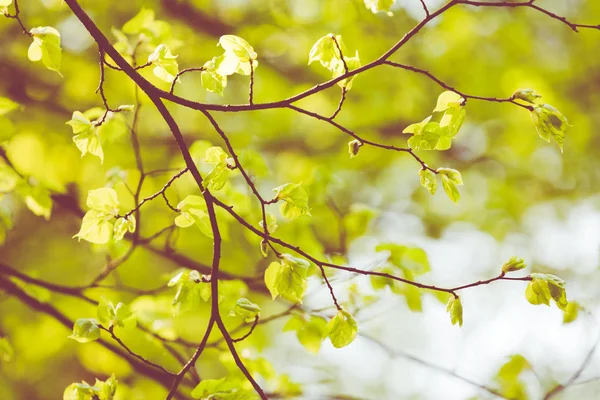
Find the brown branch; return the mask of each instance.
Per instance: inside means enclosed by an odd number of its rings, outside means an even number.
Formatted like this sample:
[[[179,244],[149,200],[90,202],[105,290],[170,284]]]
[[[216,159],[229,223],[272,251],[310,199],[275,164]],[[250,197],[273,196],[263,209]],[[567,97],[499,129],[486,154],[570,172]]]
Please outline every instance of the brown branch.
[[[176,174],[170,178],[168,182],[164,185],[162,189],[155,193],[143,199],[140,203],[136,205],[136,207],[128,212],[122,216],[118,214],[117,218],[124,218],[126,219],[134,213],[138,211],[145,203],[154,199],[159,196],[163,196],[168,206],[174,211],[179,212],[176,208],[172,207],[165,196],[165,192],[173,183],[176,180],[189,171],[189,168],[186,167]]]
[[[109,333],[114,340],[129,354],[137,359],[141,362],[159,370],[170,376],[174,377],[175,375],[161,366],[150,361],[141,356],[134,352],[119,338],[115,335],[113,327],[107,328],[99,324],[99,328]]]
[[[231,338],[232,342],[236,343],[242,341],[250,336],[253,332],[255,328],[258,324],[259,320],[259,316],[257,314],[254,319],[253,323],[250,329],[246,334],[239,338],[235,339]]]
[[[4,14],[4,16],[8,18],[17,20],[17,21],[21,28],[23,34],[25,34],[33,38],[33,34],[30,33],[25,26],[22,21],[20,17],[20,11],[18,3],[18,0],[14,0],[13,3],[15,10],[15,14]]]

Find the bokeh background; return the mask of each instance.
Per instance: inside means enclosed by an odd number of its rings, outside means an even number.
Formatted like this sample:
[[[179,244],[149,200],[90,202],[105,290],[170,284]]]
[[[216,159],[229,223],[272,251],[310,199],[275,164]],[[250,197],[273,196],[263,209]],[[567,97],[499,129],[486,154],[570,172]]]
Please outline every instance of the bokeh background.
[[[372,288],[368,278],[330,271],[338,297],[346,301],[352,288],[362,295],[356,310],[360,336],[347,348],[335,349],[326,341],[317,355],[304,350],[292,332],[281,333],[287,317],[261,327],[238,347],[247,358],[262,356],[303,387],[305,400],[343,395],[364,399],[487,399],[495,396],[465,380],[497,388],[496,373],[512,354],[522,354],[532,366],[520,375],[530,399],[541,399],[554,385],[567,381],[582,364],[598,337],[600,234],[600,137],[596,128],[600,123],[600,31],[590,29],[575,33],[565,25],[531,9],[457,6],[428,25],[391,59],[422,68],[467,94],[508,97],[518,88],[533,88],[570,120],[563,155],[557,145],[540,140],[526,110],[512,105],[469,100],[465,123],[448,151],[418,153],[430,166],[460,169],[464,180],[459,205],[452,203],[440,189],[433,197],[419,185],[417,162],[406,154],[365,147],[351,160],[347,152],[348,137],[326,124],[286,110],[214,114],[236,148],[265,160],[249,166],[264,196],[284,182],[304,182],[313,215],[289,222],[280,217],[278,235],[314,254],[366,269],[378,268],[386,259],[374,247],[383,241],[424,248],[432,269],[418,281],[448,287],[497,276],[503,262],[513,255],[525,258],[529,272],[554,273],[567,281],[567,296],[587,308],[574,323],[563,324],[562,312],[555,307],[534,306],[525,301],[525,282],[500,282],[463,291],[464,327],[452,326],[443,303],[429,293],[417,294],[421,312],[409,309],[406,296]],[[27,27],[54,25],[62,34],[63,77],[27,60],[29,41],[14,20],[0,19],[0,95],[22,104],[22,109],[0,118],[0,128],[8,139],[1,144],[12,163],[31,183],[64,196],[54,202],[50,220],[33,215],[16,193],[0,197],[0,208],[13,222],[0,249],[1,262],[33,277],[68,286],[87,285],[102,269],[108,257],[121,255],[125,246],[98,246],[72,239],[81,224],[77,208],[84,208],[87,190],[113,184],[126,210],[134,206],[120,177],[133,187],[139,179],[129,133],[130,116],[114,120],[101,138],[106,160],[80,156],[66,122],[73,112],[103,105],[95,93],[99,77],[97,48],[81,24],[59,0],[21,0],[21,17]],[[306,65],[312,43],[329,32],[341,34],[350,51],[357,49],[363,64],[380,56],[424,16],[419,0],[397,0],[392,16],[372,13],[358,0],[226,0],[86,1],[80,3],[107,35],[147,6],[172,27],[169,43],[181,67],[196,67],[222,52],[216,46],[220,35],[236,33],[254,46],[260,63],[255,75],[255,101],[283,99],[330,78],[320,65]],[[122,384],[121,399],[163,399],[166,392],[162,386],[137,374],[129,365],[96,344],[83,345],[69,339],[66,327],[0,292],[0,333],[10,341],[15,353],[0,364],[0,399],[57,399],[72,381],[103,379],[114,372]],[[364,137],[404,147],[407,137],[401,130],[429,115],[442,89],[426,77],[383,66],[358,75],[337,121]],[[152,242],[159,253],[140,247],[106,283],[144,289],[162,288],[182,265],[173,261],[172,251],[206,265],[211,259],[211,240],[192,228]],[[119,290],[94,289],[87,292],[96,299],[103,295],[132,304],[140,320],[150,323],[165,336],[198,342],[206,322],[209,306],[173,318],[170,305],[175,289],[144,296]],[[169,130],[142,95],[138,133],[146,170],[184,166]],[[240,276],[260,276],[269,262],[258,253],[258,240],[222,214],[227,237],[222,269]],[[223,97],[204,91],[197,74],[185,75],[175,92],[201,102],[246,103],[247,78],[233,77]],[[575,22],[600,24],[600,2],[589,0],[540,0],[535,3]],[[223,145],[202,114],[169,104],[190,145],[198,139]],[[574,384],[555,398],[595,400],[600,392],[600,350]],[[61,310],[71,319],[94,316],[94,307],[79,300],[21,283],[32,296]],[[143,206],[140,223],[142,238],[172,224],[174,214],[159,200]],[[134,84],[123,74],[108,70],[105,86],[110,105],[134,104]],[[175,371],[180,367],[152,337],[137,333],[125,338],[135,350]],[[237,175],[221,194],[252,221],[258,221],[259,209]],[[311,277],[305,308],[333,316],[328,292],[317,275]],[[217,378],[229,373],[218,349],[208,349],[197,365],[202,377]],[[299,105],[329,116],[339,101],[339,90],[333,88],[302,101]],[[288,304],[270,299],[257,289],[245,295],[261,305],[265,316],[285,310]],[[167,194],[175,204],[195,189],[188,176],[176,182]],[[147,178],[141,195],[150,195],[162,187],[170,175],[158,174]],[[168,88],[147,71],[141,73],[160,87]],[[444,2],[430,0],[425,3],[433,10]],[[138,60],[143,64],[148,53],[140,52]]]

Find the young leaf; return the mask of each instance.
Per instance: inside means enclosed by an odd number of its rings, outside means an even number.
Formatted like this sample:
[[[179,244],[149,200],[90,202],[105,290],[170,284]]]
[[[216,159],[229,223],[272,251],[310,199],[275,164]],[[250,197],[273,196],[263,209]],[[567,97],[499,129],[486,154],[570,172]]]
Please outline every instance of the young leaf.
[[[430,170],[426,169],[420,169],[419,172],[420,184],[425,188],[433,195],[434,195],[437,189],[437,181],[436,174]]]
[[[338,312],[338,314],[329,321],[326,326],[326,333],[334,347],[341,348],[346,346],[353,342],[356,337],[358,330],[357,322],[351,314],[346,311],[342,310]]]
[[[201,72],[201,83],[204,88],[205,89],[211,92],[216,93],[222,96],[225,88],[227,84],[227,77],[220,75],[214,71],[208,69]]]
[[[236,303],[235,307],[230,313],[231,316],[239,316],[243,318],[245,322],[250,322],[254,321],[256,317],[260,315],[261,310],[259,306],[251,302],[245,298],[240,298]]]
[[[452,325],[459,324],[459,326],[462,326],[463,320],[463,310],[461,301],[459,297],[452,297],[447,304],[447,311],[450,315]]]
[[[73,331],[69,338],[73,339],[81,343],[87,343],[96,340],[100,338],[100,330],[98,321],[94,319],[78,319],[75,323],[73,327]]]
[[[154,75],[160,79],[169,83],[172,83],[179,71],[178,64],[176,60],[178,57],[173,55],[168,47],[164,44],[160,44],[148,57],[148,62],[152,63],[155,66],[153,70]]]
[[[516,271],[521,269],[526,268],[527,265],[525,264],[523,259],[515,257],[511,257],[508,261],[503,264],[502,268],[502,272],[506,273]]]
[[[28,56],[29,60],[34,61],[42,60],[43,64],[49,69],[60,73],[61,59],[60,34],[54,27],[38,27],[30,30],[33,40],[28,50]]]
[[[122,240],[127,231],[132,233],[135,232],[136,226],[136,222],[135,217],[133,214],[125,218],[120,218],[115,222],[114,227],[113,237],[115,241]]]
[[[4,97],[0,97],[0,116],[7,114],[12,111],[13,111],[18,109],[22,107],[17,103],[8,98]]]
[[[293,302],[302,303],[302,298],[307,286],[307,275],[309,263],[304,260],[298,259],[289,255],[282,255],[282,262],[272,262],[265,272],[265,283],[271,294],[273,299],[279,296],[283,297]]]
[[[569,125],[567,119],[555,108],[547,104],[541,104],[536,106],[531,113],[531,117],[534,125],[540,137],[550,143],[550,136],[554,137],[562,153],[563,150],[563,145],[566,131]]]
[[[389,16],[393,16],[393,14],[390,10],[391,6],[394,4],[395,0],[364,0],[365,6],[375,14],[379,12],[385,12]]]
[[[456,186],[459,185],[463,185],[462,177],[459,171],[451,169],[445,168],[439,168],[437,171],[441,177],[442,183],[443,188],[447,195],[452,201],[457,202],[460,200],[460,193]]]
[[[308,206],[308,195],[300,183],[288,183],[273,189],[277,194],[276,198],[285,202],[280,206],[280,210],[283,216],[290,219],[294,219],[303,215],[310,215],[310,209]]]
[[[350,141],[348,144],[348,149],[350,156],[350,158],[354,158],[358,154],[360,147],[364,144],[360,141],[355,139],[355,140]]]
[[[518,89],[513,93],[512,97],[515,99],[519,99],[532,104],[536,104],[537,100],[538,99],[542,97],[541,95],[532,89]]]
[[[326,332],[327,320],[323,317],[312,315],[307,321],[304,317],[295,315],[287,322],[283,329],[284,333],[286,331],[294,330],[299,341],[308,351],[316,354],[320,349],[321,344],[327,336]]]
[[[98,244],[104,244],[109,242],[113,237],[114,229],[112,219],[118,215],[119,211],[119,204],[116,191],[111,188],[101,188],[89,191],[86,204],[90,209],[83,217],[80,230],[74,237]]]
[[[215,146],[206,150],[204,161],[207,163],[214,165],[213,169],[204,177],[205,187],[210,190],[219,190],[223,188],[229,176],[230,171],[228,164],[228,156],[221,147]]]
[[[98,157],[103,162],[104,155],[99,136],[96,129],[88,118],[83,113],[76,111],[72,114],[72,119],[65,123],[71,126],[74,134],[73,140],[83,157],[85,154],[89,153]]]
[[[177,209],[180,210],[180,214],[175,219],[175,223],[178,227],[185,228],[195,224],[200,230],[203,233],[212,239],[213,235],[210,220],[207,211],[206,203],[201,196],[193,195],[189,195],[177,205]]]
[[[579,310],[581,309],[581,306],[576,302],[569,302],[565,308],[564,307],[563,322],[564,324],[572,322],[577,318]]]

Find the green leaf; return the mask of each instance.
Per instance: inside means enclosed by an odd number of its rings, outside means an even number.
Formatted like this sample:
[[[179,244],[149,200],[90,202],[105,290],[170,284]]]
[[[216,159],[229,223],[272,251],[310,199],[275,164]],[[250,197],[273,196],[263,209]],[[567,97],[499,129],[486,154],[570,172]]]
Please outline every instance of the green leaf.
[[[23,196],[24,201],[29,210],[34,214],[38,216],[43,216],[46,220],[50,219],[53,203],[51,196],[49,191],[39,186],[32,187],[27,186],[20,190],[21,197]]]
[[[88,194],[86,202],[87,207],[93,210],[105,213],[114,216],[118,215],[119,211],[119,203],[117,193],[114,189],[110,188],[101,188],[88,191]]]
[[[87,343],[96,340],[100,338],[100,333],[99,322],[94,319],[87,319],[78,319],[75,323],[73,327],[73,331],[69,338],[73,339],[81,343]]]
[[[204,162],[214,165],[213,169],[208,173],[204,179],[205,187],[210,190],[219,190],[223,188],[229,176],[230,172],[228,161],[228,156],[221,147],[215,146],[207,149],[205,155]]]
[[[388,259],[390,263],[399,268],[407,275],[409,279],[414,275],[421,275],[430,271],[430,266],[426,253],[422,248],[404,246],[392,243],[384,243],[379,245],[374,249],[378,252],[383,251],[389,251],[390,255]]]
[[[89,242],[97,244],[107,244],[112,238],[114,229],[111,220],[113,216],[94,210],[90,210],[83,217],[80,230],[73,238],[77,237],[79,240],[83,239]]]
[[[74,383],[68,386],[63,393],[63,400],[95,400],[94,397],[99,399],[100,389],[94,386],[89,385],[84,381],[81,383]]]
[[[278,226],[276,216],[271,213],[267,212],[265,216],[266,218],[267,225],[267,229],[270,234],[272,234],[277,231]],[[264,229],[264,225],[262,219],[259,222],[259,226],[263,229]]]
[[[328,322],[326,326],[326,333],[334,347],[341,348],[346,346],[353,342],[356,337],[358,330],[357,322],[351,314],[344,310],[340,310],[337,315]]]
[[[276,198],[285,202],[280,206],[280,210],[283,216],[290,219],[294,219],[303,215],[310,215],[310,209],[308,206],[308,195],[300,183],[288,183],[273,189],[277,194]]]
[[[360,147],[364,144],[360,141],[355,139],[355,140],[350,141],[348,144],[348,149],[350,156],[350,158],[354,158],[358,154]]]
[[[130,327],[135,326],[135,318],[132,312],[128,306],[121,302],[115,306],[111,301],[102,296],[97,308],[97,318],[104,326],[109,328],[114,326],[123,327]]]
[[[307,275],[309,263],[304,260],[298,259],[289,255],[283,254],[281,262],[272,262],[265,272],[265,283],[271,294],[273,299],[279,296],[283,297],[293,302],[302,303],[302,298],[307,286]]]
[[[175,223],[178,227],[185,228],[195,224],[199,228],[202,233],[211,238],[213,238],[213,236],[210,219],[207,210],[206,203],[203,197],[195,195],[188,195],[185,199],[180,202],[176,208],[180,210],[180,214],[175,219]]]
[[[466,111],[463,105],[464,99],[459,95],[450,91],[446,91],[439,96],[436,106],[431,116],[418,123],[412,124],[403,130],[403,133],[412,133],[413,137],[409,138],[408,143],[411,148],[415,150],[446,150],[450,148],[452,139],[458,132],[464,121]]]
[[[530,303],[535,305],[544,304],[548,305],[551,298],[550,290],[546,281],[538,279],[534,279],[527,286],[525,295],[527,299]]]
[[[173,310],[175,315],[185,311],[196,309],[203,301],[207,301],[210,297],[210,285],[202,283],[201,277],[198,271],[192,270],[186,270],[179,273],[171,279],[167,286],[171,287],[177,285],[177,291],[172,302]]]
[[[554,137],[562,153],[565,134],[569,125],[567,119],[555,108],[547,104],[541,104],[536,106],[531,113],[531,117],[534,125],[540,137],[550,143],[550,137]]]
[[[149,27],[152,22],[154,22],[155,16],[155,12],[151,9],[143,8],[138,14],[128,21],[123,25],[122,30],[124,33],[133,35],[142,33],[145,29]]]
[[[536,104],[537,100],[538,99],[542,97],[539,93],[532,89],[518,89],[513,93],[512,97],[515,99],[519,99],[532,104]]]
[[[462,326],[463,320],[463,310],[461,301],[459,297],[452,297],[447,304],[447,311],[450,315],[452,325],[459,324],[459,326]]]
[[[342,37],[338,35],[336,36],[331,33],[320,38],[313,46],[310,51],[308,65],[315,61],[319,61],[325,68],[332,70],[340,59],[339,52],[336,47],[333,38],[335,37],[343,52],[344,49]]]
[[[205,89],[211,92],[216,93],[222,96],[224,89],[227,85],[227,78],[218,74],[214,71],[209,70],[205,70],[201,72],[201,83],[204,88]]]
[[[307,321],[303,316],[293,315],[283,328],[283,332],[292,330],[296,332],[296,335],[300,343],[309,351],[316,354],[320,349],[321,344],[327,336],[326,333],[327,320],[323,317],[312,315]]]
[[[395,0],[364,0],[364,3],[367,8],[374,13],[385,12],[388,16],[392,16],[394,14],[390,10],[391,6],[394,4]]]
[[[14,356],[14,349],[10,341],[7,337],[0,337],[0,362],[4,362],[6,363],[11,362]]]
[[[458,202],[460,199],[460,193],[456,186],[459,185],[463,185],[462,177],[459,171],[451,169],[445,168],[440,168],[436,170],[441,177],[442,183],[443,188],[448,197],[454,202]]]
[[[118,384],[118,381],[113,373],[110,378],[103,382],[97,379],[94,386],[98,388],[100,392],[99,396],[100,400],[113,400],[115,396]]]
[[[116,242],[122,240],[127,231],[132,233],[136,231],[136,222],[135,217],[133,214],[125,218],[120,218],[116,221],[114,225],[113,238]]]
[[[239,59],[241,63],[249,63],[250,60],[254,60],[257,58],[257,54],[252,47],[247,41],[240,37],[233,35],[225,35],[220,37],[218,44],[224,49],[226,53],[230,53],[235,55]]]
[[[240,298],[236,303],[234,308],[229,315],[234,316],[239,316],[243,318],[245,322],[250,322],[254,321],[256,317],[260,315],[261,310],[259,306],[253,303],[245,298]]]
[[[155,66],[153,70],[154,75],[160,79],[169,83],[172,83],[179,71],[177,60],[176,62],[177,56],[173,55],[168,47],[164,44],[159,44],[156,48],[148,57],[148,62],[152,63]]]
[[[529,302],[534,305],[543,304],[549,305],[551,299],[555,301],[556,305],[561,309],[565,311],[568,306],[568,302],[566,297],[565,282],[561,279],[551,274],[533,273],[530,275],[532,279],[526,289],[526,297]]]
[[[79,150],[82,154],[82,158],[85,154],[89,153],[100,158],[102,163],[104,155],[99,136],[96,129],[88,118],[83,113],[76,111],[72,114],[72,119],[65,123],[72,127],[74,135],[73,140]]]
[[[38,27],[30,30],[33,40],[28,51],[28,59],[35,62],[41,60],[48,69],[58,72],[60,74],[61,61],[60,34],[55,28],[49,27]]]
[[[522,258],[512,257],[502,265],[502,272],[506,273],[520,270],[527,267],[525,266],[527,266]]]
[[[0,97],[0,116],[2,116],[9,113],[10,112],[18,109],[22,107],[17,103],[8,98],[4,97]]]
[[[576,302],[569,302],[565,308],[564,309],[563,319],[563,323],[569,323],[575,321],[581,308],[581,306]]]
[[[420,169],[419,172],[420,184],[425,188],[433,195],[434,195],[437,189],[437,181],[436,174],[430,170],[426,169]]]
[[[512,355],[508,361],[499,370],[495,378],[500,386],[502,395],[508,398],[518,400],[524,400],[528,399],[525,384],[518,378],[523,371],[531,369],[529,362],[522,355]]]

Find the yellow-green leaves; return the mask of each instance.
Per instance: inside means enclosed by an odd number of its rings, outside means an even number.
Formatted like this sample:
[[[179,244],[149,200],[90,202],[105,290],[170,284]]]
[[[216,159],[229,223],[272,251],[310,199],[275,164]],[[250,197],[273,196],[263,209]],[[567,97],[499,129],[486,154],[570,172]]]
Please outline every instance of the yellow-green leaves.
[[[73,331],[69,338],[73,339],[81,343],[87,343],[96,340],[100,338],[100,333],[99,322],[94,319],[85,318],[83,319],[79,319],[75,322],[73,327]]]
[[[282,215],[287,218],[294,219],[303,215],[310,215],[310,209],[308,206],[308,196],[305,190],[300,183],[288,183],[273,189],[277,194],[276,198],[285,202],[281,205],[280,210]]]
[[[74,133],[73,140],[83,156],[88,153],[97,156],[102,164],[104,157],[104,155],[99,136],[95,127],[89,119],[83,114],[83,113],[76,111],[72,114],[72,119],[65,123],[71,126]]]
[[[203,197],[195,195],[189,195],[178,204],[177,208],[180,212],[178,216],[175,219],[175,223],[178,227],[185,228],[195,224],[200,230],[203,233],[212,239],[213,235],[209,215],[208,216],[206,203]]]
[[[322,343],[327,336],[326,330],[327,322],[325,318],[315,315],[311,315],[308,319],[302,315],[294,315],[284,326],[283,331],[295,331],[299,342],[309,351],[313,353],[318,353]]]
[[[150,9],[142,8],[138,14],[124,24],[122,28],[122,31],[127,34],[133,35],[142,33],[151,32],[153,27],[152,25],[155,21],[155,15],[154,10]]]
[[[7,363],[12,361],[14,356],[14,349],[8,337],[4,336],[5,337],[0,337],[0,363],[5,362]]]
[[[363,146],[362,142],[356,139],[351,141],[348,144],[348,149],[350,156],[350,158],[354,158],[358,153],[361,146]]]
[[[425,188],[433,195],[436,193],[437,187],[437,181],[436,174],[431,171],[432,170],[426,169],[420,169],[419,172],[420,184]]]
[[[307,275],[310,264],[308,261],[286,254],[282,254],[280,262],[272,262],[265,272],[264,278],[266,286],[269,290],[274,300],[280,296],[290,301],[298,303],[302,303],[302,299],[307,287]]]
[[[528,301],[532,304],[536,305],[543,304],[550,305],[550,300],[554,300],[557,306],[564,311],[568,305],[565,288],[565,282],[561,279],[551,274],[533,273],[530,275],[532,279],[528,285],[525,294]]]
[[[572,301],[568,302],[567,306],[564,308],[563,313],[564,311],[563,318],[563,323],[568,323],[572,322],[577,318],[579,311],[581,308],[580,304],[576,302]]]
[[[218,190],[222,189],[226,182],[230,172],[230,168],[233,164],[233,160],[228,157],[227,153],[225,153],[221,147],[215,146],[207,149],[205,155],[204,162],[205,162],[214,166],[212,170],[208,173],[204,179],[204,184],[207,189],[212,190]]]
[[[115,326],[128,328],[135,327],[136,323],[135,316],[127,305],[121,302],[116,305],[105,297],[102,297],[97,308],[97,318],[104,327],[109,329]]]
[[[8,14],[8,5],[9,7],[11,3],[12,5],[12,0],[0,0],[0,14]]]
[[[120,240],[123,236],[125,232],[120,232],[123,228],[121,224],[114,226],[112,219],[119,215],[119,203],[116,191],[111,188],[102,188],[88,191],[87,204],[89,210],[84,216],[82,222],[81,229],[74,237],[98,244],[104,244],[109,242],[116,233],[115,240]],[[135,221],[133,215],[128,217],[127,228],[132,224],[135,230]]]
[[[520,100],[533,105],[533,107],[528,105],[530,108],[532,121],[539,136],[549,143],[552,136],[560,148],[562,154],[565,134],[569,126],[567,119],[557,109],[550,105],[541,103],[538,101],[542,96],[532,89],[519,89],[512,94],[512,99]]]
[[[5,97],[0,97],[0,116],[7,114],[12,111],[13,111],[18,109],[22,107],[17,103],[10,99]]]
[[[28,209],[35,215],[44,217],[47,221],[50,219],[53,203],[50,192],[39,185],[33,186],[26,184],[18,185],[17,191],[22,197]]]
[[[449,314],[451,319],[452,325],[459,324],[459,326],[462,326],[463,320],[463,310],[461,301],[460,297],[451,297],[447,304],[446,310]]]
[[[260,307],[256,304],[245,298],[241,298],[237,300],[234,309],[230,312],[230,316],[238,316],[244,319],[245,322],[250,322],[254,321],[256,317],[260,316]]]
[[[415,150],[446,150],[450,148],[452,139],[458,132],[464,120],[466,113],[464,102],[465,99],[455,92],[450,91],[446,91],[439,96],[436,106],[432,114],[419,123],[411,124],[402,132],[414,135],[408,139],[408,145]]]
[[[499,370],[495,378],[495,379],[499,384],[501,393],[505,398],[519,400],[526,400],[528,398],[524,382],[519,379],[520,375],[525,371],[531,369],[531,366],[527,360],[521,355],[512,355],[509,360]]]
[[[28,50],[28,59],[35,62],[41,60],[48,69],[58,72],[60,74],[61,61],[60,34],[55,28],[49,27],[38,27],[30,30],[33,40]]]
[[[236,73],[243,75],[249,75],[258,67],[257,54],[253,48],[247,41],[240,37],[233,35],[225,35],[220,38],[218,43],[224,50],[223,54],[210,60],[204,64],[201,79],[202,86],[207,90],[222,95],[224,89],[227,85],[227,77]]]
[[[325,333],[329,338],[333,346],[337,348],[341,348],[346,346],[353,342],[358,332],[358,328],[356,320],[351,314],[344,310],[340,310],[327,324],[325,329]]]
[[[176,315],[184,311],[192,310],[200,305],[203,301],[207,301],[210,297],[210,286],[206,284],[201,284],[203,281],[198,271],[192,270],[186,270],[179,273],[170,280],[167,287],[177,286],[177,291],[172,302],[173,310],[174,314]]]
[[[404,246],[392,243],[385,243],[377,246],[375,251],[389,251],[388,263],[377,271],[395,276],[399,276],[412,281],[416,276],[424,274],[430,271],[430,265],[425,251],[419,248]],[[407,305],[411,311],[422,312],[421,292],[419,288],[402,282],[384,277],[376,276],[371,276],[371,284],[374,290],[380,290],[389,287],[392,292],[404,296],[406,300]]]
[[[463,185],[462,177],[459,171],[453,169],[445,168],[438,168],[437,171],[441,178],[442,182],[442,186],[445,192],[450,199],[454,202],[458,202],[460,199],[460,193],[457,187],[459,185]]]
[[[394,4],[395,0],[364,0],[364,3],[367,8],[374,13],[385,12],[388,16],[392,16],[394,14],[390,10],[391,6]]]
[[[80,383],[73,383],[66,388],[63,394],[63,400],[113,400],[115,396],[118,382],[114,374],[105,381],[96,380],[95,384],[92,386],[83,381]]]
[[[310,50],[308,65],[315,61],[319,61],[321,65],[331,71],[334,79],[346,73],[346,68],[351,71],[361,66],[357,50],[354,57],[346,56],[349,54],[340,35],[334,35],[330,33],[317,41]],[[339,81],[337,86],[350,90],[355,76]]]
[[[541,98],[541,95],[534,90],[532,89],[519,89],[514,92],[512,96],[514,99],[518,99],[524,101],[528,103],[535,104],[537,101],[537,99]]]
[[[211,400],[223,399],[224,400],[257,400],[258,398],[257,394],[252,391],[244,389],[240,381],[230,376],[219,379],[204,379],[195,387],[191,393],[191,395],[194,399]]]
[[[512,257],[502,265],[502,272],[505,273],[521,270],[527,266],[522,258]]]
[[[134,215],[130,215],[126,217],[120,218],[115,222],[113,234],[113,239],[116,241],[122,240],[124,236],[127,232],[133,233],[136,229],[136,221]]]
[[[563,145],[566,131],[569,125],[567,119],[555,108],[547,104],[541,104],[535,107],[531,113],[531,117],[534,125],[540,137],[550,143],[550,137],[553,137],[562,152],[563,150]]]
[[[179,71],[177,60],[177,56],[173,55],[168,47],[164,44],[159,44],[156,48],[148,57],[148,61],[154,65],[153,73],[160,79],[169,83],[172,83]]]
[[[256,60],[257,54],[249,43],[242,38],[234,35],[225,35],[220,37],[218,45],[220,45],[225,51],[223,56],[227,60],[228,67],[232,72],[224,75],[229,75],[236,72],[245,75],[250,75],[251,71],[251,68],[255,68],[258,64]],[[235,60],[234,62],[228,60]]]

